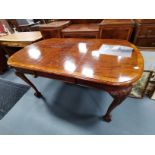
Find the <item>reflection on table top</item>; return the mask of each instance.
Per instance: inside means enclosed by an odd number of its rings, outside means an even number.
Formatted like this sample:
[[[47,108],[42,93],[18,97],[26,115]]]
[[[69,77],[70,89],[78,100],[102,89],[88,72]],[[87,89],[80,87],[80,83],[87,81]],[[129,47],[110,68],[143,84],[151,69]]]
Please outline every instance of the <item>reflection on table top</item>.
[[[121,86],[130,84],[134,82],[140,78],[143,71],[143,58],[141,54],[137,48],[132,44],[124,40],[115,40],[93,39],[75,39],[71,38],[63,39],[65,38],[56,39],[52,39],[44,40],[33,44],[26,47],[13,55],[9,59],[8,64],[14,67],[24,69],[52,74],[68,77],[72,77],[78,80],[86,80],[86,81],[117,86],[117,85]],[[104,54],[100,54],[97,52],[103,44],[122,45],[128,46],[134,48],[131,57],[116,56],[112,55]]]

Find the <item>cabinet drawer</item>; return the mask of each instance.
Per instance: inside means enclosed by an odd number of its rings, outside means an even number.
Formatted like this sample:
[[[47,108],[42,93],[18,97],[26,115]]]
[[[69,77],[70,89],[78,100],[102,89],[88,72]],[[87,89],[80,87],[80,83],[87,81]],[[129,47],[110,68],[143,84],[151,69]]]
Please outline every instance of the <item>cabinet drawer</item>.
[[[72,32],[69,33],[65,32],[67,33],[62,33],[62,37],[65,38],[98,38],[98,34],[100,33],[96,32],[74,32],[70,33]]]
[[[155,37],[155,25],[154,27],[150,26],[152,27],[146,26],[148,27],[144,27],[138,28],[139,32],[138,33],[138,37],[144,38],[143,37],[151,38]]]
[[[100,31],[100,38],[107,39],[118,39],[129,40],[130,39],[131,31],[132,33],[132,28],[130,28],[126,27],[128,28],[124,27],[120,28],[122,27],[118,28],[101,28]]]
[[[150,38],[152,39],[148,38],[150,39],[144,38],[146,39],[138,38],[135,43],[135,45],[145,47],[155,47],[155,38]]]

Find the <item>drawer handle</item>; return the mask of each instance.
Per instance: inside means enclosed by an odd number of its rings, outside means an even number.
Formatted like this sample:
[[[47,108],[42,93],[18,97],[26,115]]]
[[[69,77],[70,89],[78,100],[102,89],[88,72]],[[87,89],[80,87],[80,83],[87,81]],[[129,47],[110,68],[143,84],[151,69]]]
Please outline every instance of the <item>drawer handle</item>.
[[[151,44],[154,45],[155,45],[155,41],[154,43]]]

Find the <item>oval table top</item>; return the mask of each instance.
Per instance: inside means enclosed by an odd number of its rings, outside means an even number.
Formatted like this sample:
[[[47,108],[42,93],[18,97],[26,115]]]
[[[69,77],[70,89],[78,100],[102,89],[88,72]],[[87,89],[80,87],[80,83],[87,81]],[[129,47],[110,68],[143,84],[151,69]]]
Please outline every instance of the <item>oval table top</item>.
[[[8,64],[13,67],[23,69],[41,72],[50,74],[54,74],[60,76],[71,77],[77,79],[101,84],[105,84],[115,86],[123,86],[131,84],[138,80],[142,74],[144,65],[143,58],[139,50],[132,44],[125,40],[98,39],[61,38],[53,38],[51,39],[43,40],[32,44],[22,49],[11,56],[8,61]],[[130,56],[118,55],[114,55],[110,54],[108,49],[106,53],[100,53],[101,45],[121,45],[126,46],[134,48]]]

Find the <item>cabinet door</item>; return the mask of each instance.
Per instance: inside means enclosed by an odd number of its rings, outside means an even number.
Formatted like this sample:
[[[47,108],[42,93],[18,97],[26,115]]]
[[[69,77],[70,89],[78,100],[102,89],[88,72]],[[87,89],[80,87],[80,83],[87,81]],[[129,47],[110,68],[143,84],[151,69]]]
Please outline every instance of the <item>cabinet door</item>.
[[[130,38],[131,33],[132,29],[127,27],[120,27],[122,26],[115,28],[110,28],[106,27],[105,29],[105,27],[100,29],[100,38],[107,39],[118,39],[129,40]]]
[[[135,45],[143,47],[155,47],[155,38],[148,38],[150,39],[146,38],[137,38],[136,43],[135,41]]]
[[[155,25],[154,27],[152,26],[144,26],[146,27],[142,27],[138,28],[138,32],[139,30],[138,34],[138,38],[145,38],[143,37],[148,38],[155,38]]]

